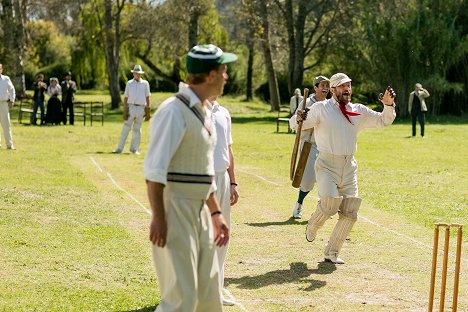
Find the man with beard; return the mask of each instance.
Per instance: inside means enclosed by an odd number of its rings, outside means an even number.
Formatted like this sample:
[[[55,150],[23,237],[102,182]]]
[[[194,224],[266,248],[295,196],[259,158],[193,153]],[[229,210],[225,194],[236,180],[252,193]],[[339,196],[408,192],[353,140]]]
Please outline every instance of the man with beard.
[[[302,219],[302,205],[304,200],[307,195],[313,188],[316,180],[314,167],[317,154],[317,147],[313,132],[313,128],[301,131],[301,149],[305,140],[311,142],[311,148],[304,171],[299,191],[298,198],[293,210],[293,218],[298,219]],[[330,81],[327,77],[321,76],[317,76],[313,81],[315,93],[310,96],[306,103],[306,107],[309,109],[314,103],[326,100],[330,87]]]
[[[325,260],[337,264],[344,264],[343,260],[338,257],[344,242],[356,221],[361,200],[358,196],[357,171],[357,164],[354,156],[357,146],[357,136],[360,131],[367,128],[380,128],[390,125],[396,117],[394,100],[395,92],[389,86],[380,100],[384,105],[383,113],[374,111],[361,104],[351,104],[351,97],[352,93],[351,80],[345,73],[337,73],[330,78],[330,83],[332,98],[325,101],[318,102],[311,106],[310,111],[299,112],[291,118],[290,123],[291,127],[297,127],[296,122],[303,121],[302,129],[309,129],[313,127],[318,150],[318,155],[315,166],[319,200],[316,210],[311,216],[306,227],[306,238],[310,243],[315,239],[317,232],[329,218],[339,212],[339,219],[324,250]]]

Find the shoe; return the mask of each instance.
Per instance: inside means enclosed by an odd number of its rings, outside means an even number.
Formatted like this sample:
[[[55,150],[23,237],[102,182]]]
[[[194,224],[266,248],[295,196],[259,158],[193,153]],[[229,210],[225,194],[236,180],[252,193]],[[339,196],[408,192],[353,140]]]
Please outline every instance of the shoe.
[[[296,203],[294,208],[293,211],[293,218],[296,219],[301,219],[302,217],[302,204],[298,203]]]
[[[310,225],[308,223],[306,227],[306,233],[305,231],[306,236],[306,240],[309,242],[313,242],[315,240],[317,233],[317,231],[313,232],[315,231],[309,230],[309,229],[313,228],[308,226]]]
[[[233,306],[237,303],[235,301],[224,298],[222,300],[223,306]]]
[[[136,155],[140,155],[140,152],[138,151],[132,151],[130,152]]]
[[[337,253],[332,253],[334,254],[326,255],[325,257],[325,261],[327,262],[331,262],[335,264],[343,264],[346,262],[343,259],[339,258]]]
[[[13,146],[7,146],[7,149],[11,150],[15,150],[16,148]]]
[[[118,154],[122,153],[122,150],[118,148],[114,150],[113,149],[112,153],[117,154]]]

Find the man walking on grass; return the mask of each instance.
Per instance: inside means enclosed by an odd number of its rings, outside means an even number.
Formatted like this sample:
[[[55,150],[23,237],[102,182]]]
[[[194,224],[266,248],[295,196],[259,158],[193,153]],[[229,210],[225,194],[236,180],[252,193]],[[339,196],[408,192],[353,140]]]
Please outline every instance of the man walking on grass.
[[[140,65],[135,65],[133,70],[131,70],[134,78],[128,81],[124,93],[124,113],[123,117],[125,121],[122,128],[121,135],[117,148],[112,153],[122,153],[128,136],[131,129],[132,129],[132,137],[130,145],[130,152],[137,155],[140,155],[141,127],[144,120],[150,120],[150,90],[149,83],[141,77],[144,72]]]
[[[358,196],[357,165],[354,155],[357,147],[357,136],[359,132],[367,128],[381,128],[390,125],[396,117],[394,100],[395,92],[389,86],[380,100],[384,105],[383,113],[374,111],[361,104],[351,104],[352,87],[351,80],[345,73],[337,73],[330,78],[330,83],[332,98],[313,104],[308,112],[299,112],[289,120],[291,127],[297,128],[297,122],[303,121],[303,129],[314,128],[314,132],[318,150],[318,155],[315,166],[319,200],[316,210],[311,216],[306,227],[306,238],[310,243],[315,239],[317,232],[332,215],[339,214],[338,220],[324,251],[325,260],[338,264],[343,264],[344,260],[338,257],[342,246],[357,219],[361,200]]]
[[[216,135],[208,105],[207,99],[221,95],[227,78],[227,63],[234,62],[238,56],[224,52],[214,45],[200,45],[192,48],[186,58],[187,84],[180,83],[179,92],[162,103],[151,121],[151,131],[148,151],[144,163],[144,174],[147,182],[148,196],[153,214],[151,220],[149,237],[152,243],[153,258],[158,277],[161,299],[156,312],[178,311],[183,312],[204,311],[217,312],[222,310],[218,263],[215,253],[215,246],[225,246],[229,239],[229,230],[216,197],[216,188],[213,155],[216,139]]]
[[[15,148],[13,144],[12,134],[10,120],[10,115],[9,111],[14,105],[16,95],[14,87],[9,77],[2,74],[3,72],[3,66],[4,65],[0,64],[0,123],[3,130],[3,134],[5,139],[7,149],[14,150]]]

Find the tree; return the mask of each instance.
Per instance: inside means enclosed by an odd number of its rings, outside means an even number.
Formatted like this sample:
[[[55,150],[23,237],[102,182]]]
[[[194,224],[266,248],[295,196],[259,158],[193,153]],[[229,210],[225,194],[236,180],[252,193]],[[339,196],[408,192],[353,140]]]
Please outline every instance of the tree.
[[[334,1],[324,0],[319,1],[303,0],[287,0],[283,1],[275,0],[277,6],[283,15],[287,32],[287,43],[289,48],[288,71],[288,87],[290,94],[295,88],[303,86],[304,72],[314,68],[324,61],[330,41],[330,33],[336,24],[338,18],[345,5],[344,1],[338,4]],[[305,66],[306,58],[312,54],[316,55],[312,64]]]
[[[125,0],[104,0],[104,16],[102,17],[100,12],[101,8],[100,5],[95,2],[95,9],[99,22],[102,43],[106,60],[106,66],[109,84],[109,89],[111,97],[111,106],[114,110],[119,107],[122,101],[121,98],[119,80],[120,58],[120,51],[122,39],[121,36],[121,15],[126,2]]]
[[[269,0],[259,0],[257,4],[258,6],[258,10],[261,20],[261,44],[264,57],[270,96],[271,111],[279,111],[280,101],[278,82],[271,52],[269,22],[269,15],[268,11],[269,3],[266,2]]]
[[[3,39],[4,49],[2,58],[5,59],[5,66],[10,74],[18,96],[21,97],[25,95],[26,88],[23,62],[25,51],[26,41],[25,22],[25,15],[27,2],[24,0],[2,0],[1,5],[1,14],[2,28],[8,25],[8,31],[3,32]]]

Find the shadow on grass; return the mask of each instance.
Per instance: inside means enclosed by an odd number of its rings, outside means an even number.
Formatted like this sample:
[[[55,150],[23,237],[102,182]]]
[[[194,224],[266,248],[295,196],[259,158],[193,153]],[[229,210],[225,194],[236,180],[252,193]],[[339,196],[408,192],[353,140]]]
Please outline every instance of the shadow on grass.
[[[154,306],[149,306],[135,309],[131,310],[124,310],[118,312],[152,312],[156,310],[157,305],[152,305]]]
[[[307,224],[307,220],[305,221],[297,221],[297,220],[293,218],[290,218],[284,221],[265,222],[257,223],[246,223],[246,225],[257,227],[280,226],[283,225],[303,225]]]
[[[248,289],[256,289],[270,285],[274,285],[281,284],[299,282],[311,284],[301,290],[313,291],[326,285],[325,281],[318,280],[309,278],[312,275],[323,275],[330,274],[336,270],[336,265],[330,262],[320,262],[316,269],[308,269],[306,263],[302,262],[292,262],[289,270],[279,270],[268,272],[264,274],[255,276],[246,276],[238,278],[226,278],[225,281],[227,285],[232,284],[238,285],[239,288]]]

